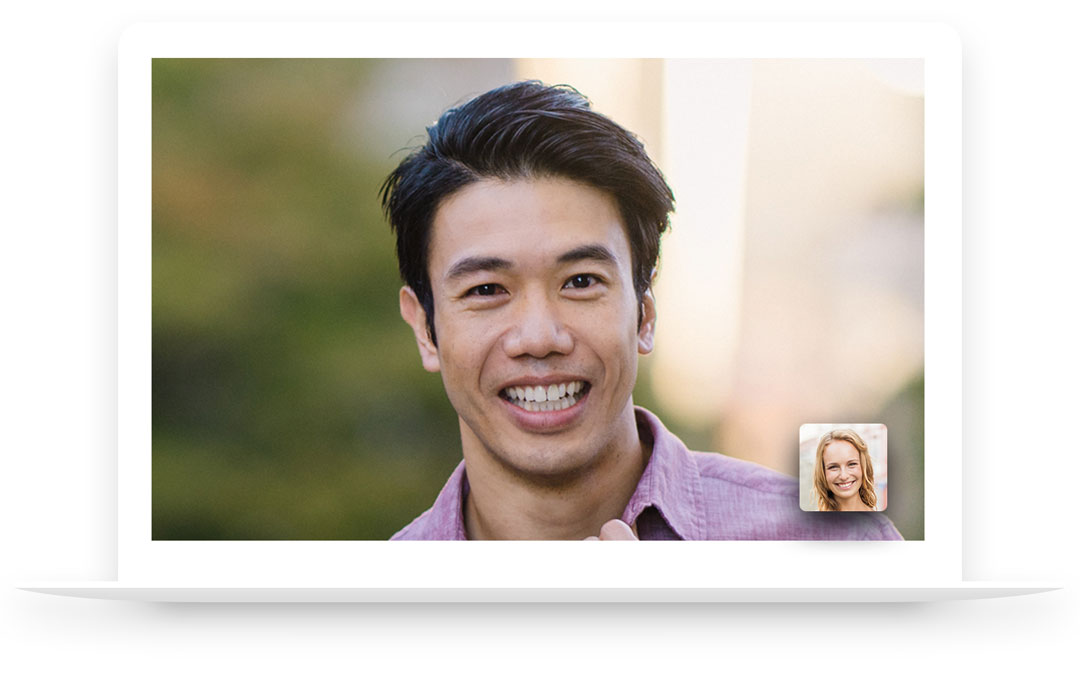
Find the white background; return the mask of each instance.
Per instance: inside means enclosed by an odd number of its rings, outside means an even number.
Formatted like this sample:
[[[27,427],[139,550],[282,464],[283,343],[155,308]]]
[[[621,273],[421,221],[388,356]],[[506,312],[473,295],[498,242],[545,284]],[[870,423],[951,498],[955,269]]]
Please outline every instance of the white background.
[[[817,3],[813,13],[797,2],[759,2],[748,8],[707,14],[669,0],[664,18],[948,21],[964,45],[964,474],[965,574],[970,579],[1062,582],[1066,590],[1010,599],[910,605],[522,606],[349,606],[157,605],[48,597],[15,590],[17,581],[108,579],[115,569],[116,353],[116,43],[124,26],[143,20],[464,18],[461,3],[423,3],[407,15],[400,8],[362,15],[352,3],[308,1],[301,11],[275,11],[262,2],[192,1],[145,9],[142,3],[44,3],[7,13],[0,33],[3,145],[0,372],[0,493],[6,556],[0,599],[0,691],[8,695],[246,695],[474,691],[512,695],[723,692],[804,695],[847,690],[878,696],[921,691],[1068,693],[1079,625],[1075,534],[1068,510],[1076,486],[1078,262],[1078,57],[1072,22],[1053,2],[1030,1],[1006,10],[954,2],[890,2],[871,12],[860,2]],[[612,18],[612,11],[581,12],[582,2],[545,2],[549,16]],[[618,17],[658,18],[655,8],[633,12],[613,3]],[[500,19],[533,18],[536,8],[500,13]]]

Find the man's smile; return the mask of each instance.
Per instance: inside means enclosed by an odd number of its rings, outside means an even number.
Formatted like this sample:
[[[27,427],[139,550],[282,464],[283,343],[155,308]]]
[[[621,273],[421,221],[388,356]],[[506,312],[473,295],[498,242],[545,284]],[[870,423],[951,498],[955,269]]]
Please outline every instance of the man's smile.
[[[586,381],[573,380],[568,382],[511,386],[500,391],[500,395],[503,399],[520,408],[529,412],[543,412],[564,410],[577,404],[589,390],[591,384]]]
[[[528,433],[547,434],[559,432],[581,423],[584,418],[593,384],[580,375],[566,374],[551,374],[544,376],[523,376],[508,380],[497,393],[500,402],[505,406],[508,415],[518,427]]]

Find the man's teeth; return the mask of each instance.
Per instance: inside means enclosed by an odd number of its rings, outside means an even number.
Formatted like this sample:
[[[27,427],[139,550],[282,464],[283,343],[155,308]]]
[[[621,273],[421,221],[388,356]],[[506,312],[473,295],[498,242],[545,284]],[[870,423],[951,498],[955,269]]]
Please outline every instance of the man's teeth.
[[[554,384],[543,386],[517,386],[508,388],[504,391],[508,398],[516,405],[528,411],[551,411],[565,409],[575,404],[581,398],[581,392],[585,386],[584,381],[572,381],[568,383]]]

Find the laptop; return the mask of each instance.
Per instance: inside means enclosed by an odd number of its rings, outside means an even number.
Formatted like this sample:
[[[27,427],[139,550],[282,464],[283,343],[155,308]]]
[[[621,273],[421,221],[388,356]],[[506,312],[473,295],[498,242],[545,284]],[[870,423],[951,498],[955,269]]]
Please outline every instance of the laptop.
[[[119,46],[120,133],[118,562],[115,580],[78,583],[31,583],[23,588],[44,593],[93,598],[155,601],[302,602],[439,601],[552,602],[879,602],[990,598],[1048,591],[1056,585],[974,582],[963,577],[961,406],[961,47],[954,33],[940,25],[654,23],[645,25],[611,23],[596,46],[584,47],[567,39],[597,27],[581,25],[554,37],[532,26],[508,23],[472,25],[363,23],[359,24],[143,24],[128,29]],[[156,60],[237,62],[250,57],[305,62],[352,57],[415,69],[422,62],[486,60],[498,70],[521,69],[527,54],[529,70],[578,76],[614,62],[606,56],[638,56],[649,45],[651,70],[660,71],[666,123],[657,133],[670,150],[679,149],[678,111],[669,107],[681,84],[710,85],[727,98],[714,118],[728,118],[733,100],[767,69],[866,64],[880,76],[916,76],[906,85],[924,99],[925,170],[922,331],[925,384],[922,482],[924,489],[917,535],[902,541],[707,541],[651,543],[643,545],[588,545],[565,541],[460,543],[435,541],[404,544],[385,540],[250,540],[228,534],[185,540],[163,533],[155,513],[155,438],[152,353],[155,235],[153,220],[155,145],[152,131]],[[736,122],[715,140],[685,139],[685,148],[714,147],[727,154],[747,148]],[[730,202],[711,195],[701,197],[697,212],[715,219],[738,205],[740,164],[736,163]],[[726,286],[692,293],[727,297],[739,294],[738,273],[717,275]],[[721,341],[712,355],[721,379],[736,369]],[[744,238],[724,238],[723,259],[738,257]],[[736,327],[739,318],[717,308],[716,325]],[[680,210],[692,210],[693,192],[680,201]],[[702,181],[692,171],[683,181]],[[894,428],[891,440],[906,438]]]

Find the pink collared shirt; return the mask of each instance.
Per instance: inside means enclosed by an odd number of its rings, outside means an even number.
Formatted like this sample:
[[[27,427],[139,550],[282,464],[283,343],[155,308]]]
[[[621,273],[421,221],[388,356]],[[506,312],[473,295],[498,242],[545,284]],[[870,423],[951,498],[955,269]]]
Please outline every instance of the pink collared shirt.
[[[656,416],[639,406],[636,413],[640,429],[650,431],[654,440],[651,456],[621,519],[636,527],[641,540],[903,540],[896,528],[884,514],[873,512],[804,512],[799,507],[798,480],[758,465],[719,454],[690,451],[677,437],[667,430]],[[466,540],[463,507],[468,486],[464,460],[458,465],[431,508],[394,535],[391,540]]]

